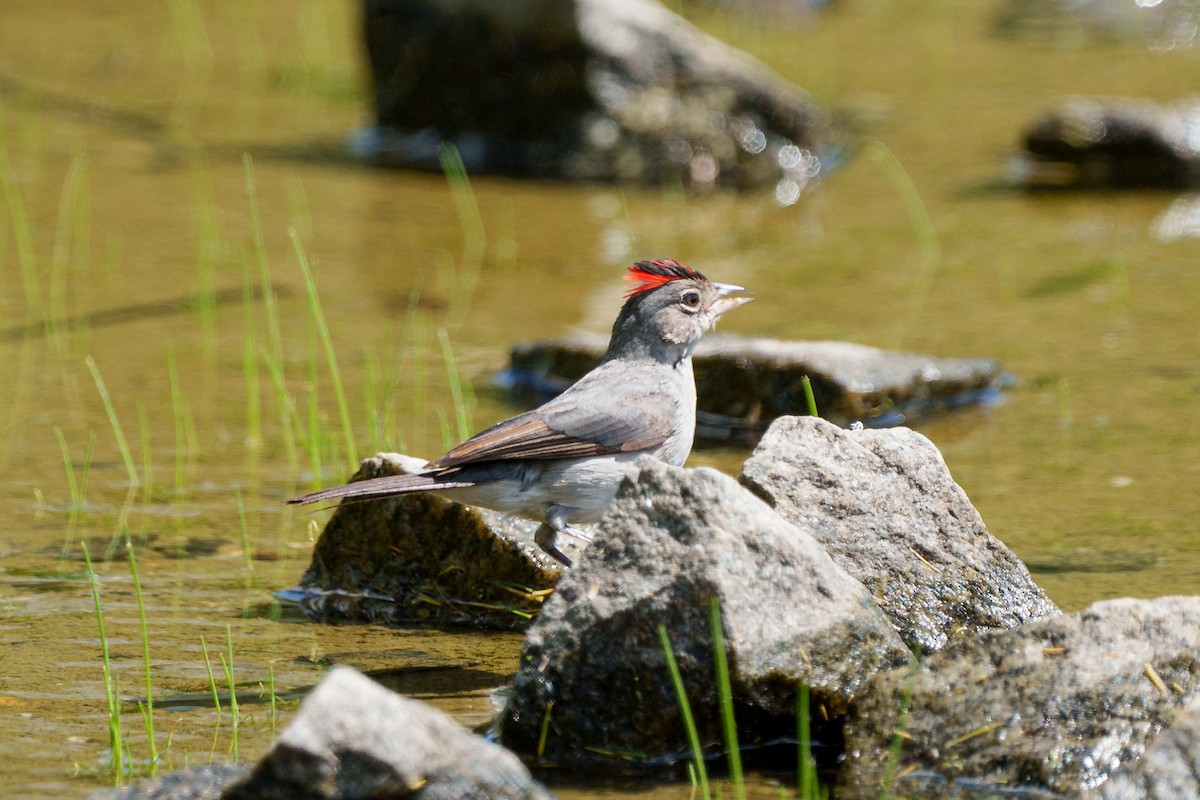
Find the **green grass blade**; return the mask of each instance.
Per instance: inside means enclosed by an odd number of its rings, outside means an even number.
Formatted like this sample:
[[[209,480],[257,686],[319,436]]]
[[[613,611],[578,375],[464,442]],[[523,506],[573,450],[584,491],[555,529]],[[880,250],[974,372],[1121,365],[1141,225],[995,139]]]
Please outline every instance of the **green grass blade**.
[[[60,427],[55,426],[54,430],[59,446],[64,465],[70,498],[70,505],[72,514],[83,505],[76,479],[75,471],[64,435]]]
[[[307,258],[296,230],[292,228],[289,233],[297,259],[301,269],[308,298],[310,313],[315,324],[326,359],[341,422],[351,468],[356,468],[359,462],[353,427],[332,340],[326,320],[321,307],[314,278]]]
[[[798,687],[796,699],[796,708],[798,739],[798,797],[802,800],[817,800],[817,788],[816,771],[812,753],[810,706],[810,690],[807,684]]]
[[[732,700],[732,691],[724,639],[719,599],[713,596],[710,600],[710,623],[712,631],[716,677],[720,708],[720,714],[725,740],[729,770],[737,800],[745,800],[746,794]]]
[[[473,396],[469,382],[464,382],[458,369],[448,335],[444,328],[438,328],[438,337],[454,408],[459,440],[463,440],[471,436],[471,415],[470,406],[473,406]],[[466,397],[470,394],[470,402]]]
[[[245,189],[249,206],[252,237],[255,254],[258,261],[262,300],[267,320],[268,339],[271,353],[277,363],[283,364],[282,338],[276,301],[270,277],[270,271],[260,217],[252,157],[247,153],[242,156],[245,176]]]
[[[700,787],[702,797],[706,800],[711,800],[707,774],[698,732],[691,709],[681,672],[676,661],[666,627],[660,624],[658,630],[669,673],[676,693],[692,753],[696,779]]]
[[[134,549],[128,528],[125,532],[125,546],[127,551],[135,593],[136,604],[138,610],[141,636],[146,698],[143,708],[143,717],[148,741],[151,775],[156,774],[159,761],[159,755],[154,730],[154,710],[149,635],[144,599]]]
[[[89,354],[84,361],[92,375],[117,441],[118,447],[129,477],[131,488],[138,487],[141,483],[129,448],[108,391],[93,358]]]
[[[930,215],[912,179],[896,156],[880,141],[875,141],[867,150],[880,166],[899,196],[909,216],[922,250],[922,255],[916,282],[907,312],[900,319],[895,338],[897,346],[917,322],[931,292],[941,258],[941,243]]]
[[[811,381],[807,374],[801,377],[801,382],[805,397],[808,414],[815,417],[819,415],[814,393],[812,388]]]
[[[231,626],[227,624],[227,659],[225,653],[220,655],[228,686],[231,721],[231,757],[236,764],[239,754],[239,736],[238,736],[240,717],[236,693],[236,687],[233,672],[233,652]]]
[[[102,658],[101,662],[107,703],[110,745],[114,782],[119,785],[124,777],[124,751],[121,725],[120,704],[116,679],[113,673],[108,640],[106,635],[98,582],[86,542],[81,542],[81,547],[91,591],[98,627]]]
[[[0,103],[0,192],[6,204],[25,291],[27,318],[44,317],[44,309],[33,242],[32,230],[10,158],[5,132],[7,128],[3,103]]]

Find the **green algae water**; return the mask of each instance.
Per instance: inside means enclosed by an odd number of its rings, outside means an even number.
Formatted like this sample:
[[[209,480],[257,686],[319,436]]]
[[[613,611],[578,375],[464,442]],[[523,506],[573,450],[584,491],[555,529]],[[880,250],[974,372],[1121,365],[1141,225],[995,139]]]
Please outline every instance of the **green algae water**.
[[[370,120],[353,6],[322,1],[8,4],[0,10],[0,552],[0,783],[24,798],[77,797],[115,781],[99,632],[81,545],[93,556],[117,697],[124,778],[149,773],[142,630],[126,540],[134,547],[146,618],[156,746],[164,769],[257,757],[329,664],[349,663],[476,726],[494,714],[492,694],[515,670],[520,636],[314,625],[274,598],[305,570],[324,514],[282,507],[283,498],[348,476],[354,451],[397,450],[427,456],[515,410],[489,382],[515,341],[607,328],[619,308],[624,265],[644,257],[673,257],[758,295],[721,324],[725,331],[785,338],[836,339],[940,355],[998,357],[1016,378],[1001,406],[963,410],[922,424],[994,533],[1017,551],[1056,602],[1071,610],[1103,597],[1195,593],[1200,582],[1200,429],[1193,409],[1200,396],[1200,241],[1156,239],[1153,223],[1176,199],[1168,193],[1021,193],[1005,183],[1022,126],[1071,93],[1175,99],[1193,89],[1200,67],[1196,50],[1016,40],[993,36],[993,4],[845,2],[818,16],[765,18],[684,6],[703,28],[758,56],[828,107],[856,117],[864,140],[816,190],[782,209],[769,192],[686,197],[673,190],[543,184],[471,176],[469,195],[441,175],[366,169],[343,156],[346,134]],[[745,452],[707,450],[690,461],[735,472]],[[687,783],[622,791],[661,798],[688,796]],[[604,797],[610,790],[555,788],[563,797]],[[757,778],[750,795],[778,797],[772,782]]]

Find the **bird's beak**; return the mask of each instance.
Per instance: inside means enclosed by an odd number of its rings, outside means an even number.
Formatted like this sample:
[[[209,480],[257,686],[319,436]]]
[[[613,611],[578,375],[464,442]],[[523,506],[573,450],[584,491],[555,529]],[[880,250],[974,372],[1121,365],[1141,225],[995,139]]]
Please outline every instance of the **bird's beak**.
[[[714,320],[729,311],[752,300],[754,298],[746,296],[730,297],[729,295],[746,292],[746,288],[730,284],[714,283],[713,285],[717,293],[717,299],[712,303],[711,310]]]

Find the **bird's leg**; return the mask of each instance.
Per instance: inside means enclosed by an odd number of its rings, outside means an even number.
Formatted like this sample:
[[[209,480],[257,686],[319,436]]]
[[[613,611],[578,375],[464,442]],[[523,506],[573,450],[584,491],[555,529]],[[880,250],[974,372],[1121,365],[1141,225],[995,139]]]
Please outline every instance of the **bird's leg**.
[[[595,538],[592,534],[570,525],[568,521],[569,514],[573,509],[569,506],[554,504],[547,509],[546,520],[540,525],[535,534],[535,542],[548,554],[566,566],[572,566],[572,561],[555,546],[558,534],[565,534],[589,544]]]

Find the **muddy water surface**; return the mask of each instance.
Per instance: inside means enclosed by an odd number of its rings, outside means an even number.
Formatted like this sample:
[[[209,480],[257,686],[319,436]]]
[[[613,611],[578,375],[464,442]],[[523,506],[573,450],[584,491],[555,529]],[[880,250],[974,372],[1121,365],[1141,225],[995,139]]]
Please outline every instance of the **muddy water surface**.
[[[1195,592],[1200,584],[1200,431],[1193,408],[1200,397],[1200,242],[1155,240],[1150,229],[1174,198],[1164,193],[1023,195],[1002,184],[1022,124],[1069,93],[1178,97],[1194,87],[1200,68],[1196,51],[1149,52],[1116,44],[1065,50],[991,38],[989,4],[845,3],[819,19],[765,21],[724,13],[696,17],[707,29],[755,53],[831,107],[851,108],[871,121],[870,144],[799,204],[779,209],[768,195],[686,198],[675,192],[473,180],[482,237],[440,176],[364,169],[341,156],[343,137],[368,118],[352,4],[315,1],[4,4],[0,16],[0,506],[0,784],[16,797],[73,797],[111,782],[109,733],[97,622],[81,545],[93,556],[128,757],[140,769],[151,751],[137,701],[146,698],[142,640],[126,537],[136,556],[146,612],[157,750],[170,767],[256,757],[329,663],[385,672],[387,683],[477,725],[494,714],[492,695],[515,668],[519,636],[313,625],[273,598],[306,568],[319,515],[282,507],[279,500],[320,482],[341,481],[357,457],[383,447],[434,456],[463,427],[475,430],[513,411],[488,383],[513,341],[607,327],[619,305],[621,268],[633,258],[671,256],[758,292],[756,302],[728,318],[724,330],[784,337],[841,339],[939,354],[1000,357],[1019,381],[1002,405],[922,424],[993,530],[1033,566],[1037,580],[1067,609],[1105,597]],[[294,245],[310,260],[347,400],[347,437]],[[705,451],[692,459],[734,471],[745,453]],[[458,406],[445,354],[469,382]],[[637,793],[683,798],[686,785],[636,789]],[[234,728],[225,666],[229,666],[240,711]],[[253,170],[258,226],[247,195],[247,155]],[[596,797],[616,789],[561,789],[564,796]],[[106,413],[96,374],[109,395],[121,438]],[[755,791],[779,796],[766,778]]]

